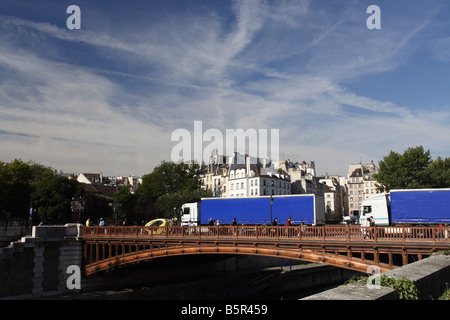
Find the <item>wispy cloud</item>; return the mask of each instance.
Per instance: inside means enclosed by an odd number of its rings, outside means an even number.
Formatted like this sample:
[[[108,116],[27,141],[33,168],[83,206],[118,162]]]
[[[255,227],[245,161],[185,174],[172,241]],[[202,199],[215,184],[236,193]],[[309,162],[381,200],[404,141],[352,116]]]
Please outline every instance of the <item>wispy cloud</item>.
[[[408,60],[427,43],[436,61],[448,62],[448,38],[442,35],[422,41],[423,34],[430,35],[438,11],[419,1],[410,16],[392,4],[383,2],[383,28],[371,33],[365,26],[367,4],[359,1],[342,2],[284,1],[230,1],[225,14],[209,2],[186,12],[165,13],[160,19],[121,21],[121,27],[102,28],[117,17],[117,12],[99,11],[98,19],[83,18],[88,27],[78,31],[70,31],[50,21],[32,21],[20,16],[0,16],[1,35],[0,60],[0,158],[4,160],[13,157],[34,158],[62,169],[84,167],[124,172],[123,167],[143,174],[162,160],[169,160],[171,147],[170,133],[177,128],[192,130],[194,120],[203,120],[204,129],[211,128],[279,128],[282,154],[299,154],[300,159],[315,160],[320,171],[345,173],[347,162],[359,161],[359,157],[376,161],[392,148],[402,149],[420,142],[444,150],[450,146],[443,138],[450,133],[444,121],[449,115],[444,107],[428,115],[399,100],[395,102],[381,95],[358,92],[357,84],[373,76],[388,74],[408,65]],[[393,90],[399,85],[388,81]]]

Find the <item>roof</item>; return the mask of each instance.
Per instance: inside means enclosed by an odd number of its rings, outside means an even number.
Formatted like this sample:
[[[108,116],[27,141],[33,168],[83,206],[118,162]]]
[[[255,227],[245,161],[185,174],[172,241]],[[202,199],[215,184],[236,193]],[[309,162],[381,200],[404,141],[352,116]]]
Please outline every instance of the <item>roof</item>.
[[[115,192],[118,190],[117,186],[110,186],[98,184],[93,185],[91,184],[84,184],[86,193],[100,194],[101,195],[113,197]]]
[[[361,168],[358,168],[354,170],[350,176],[351,177],[362,177],[362,172]]]

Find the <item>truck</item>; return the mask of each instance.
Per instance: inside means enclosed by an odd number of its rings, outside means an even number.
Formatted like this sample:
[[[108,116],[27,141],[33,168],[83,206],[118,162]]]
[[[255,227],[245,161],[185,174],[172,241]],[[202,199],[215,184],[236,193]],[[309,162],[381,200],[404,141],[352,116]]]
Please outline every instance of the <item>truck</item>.
[[[398,190],[391,190],[390,193],[381,193],[362,201],[361,206],[360,224],[365,226],[368,217],[372,217],[376,226],[390,226],[398,224],[407,224],[411,225],[424,224],[439,224],[450,223],[450,189],[400,189]]]
[[[342,216],[343,218],[343,222],[347,224],[354,224],[358,222],[359,222],[359,210],[353,210],[348,213],[347,212],[343,212]]]
[[[187,203],[182,206],[182,214],[181,221],[182,225],[187,225],[190,221],[192,225],[208,225],[210,220],[219,221],[221,225],[230,225],[235,218],[238,224],[263,224],[270,225],[273,220],[277,217],[278,223],[284,224],[290,216],[292,222],[298,224],[302,223],[310,225],[319,225],[325,223],[325,214],[324,197],[312,194],[303,194],[301,195],[290,195],[247,197],[231,198],[202,198],[200,202],[194,203]]]

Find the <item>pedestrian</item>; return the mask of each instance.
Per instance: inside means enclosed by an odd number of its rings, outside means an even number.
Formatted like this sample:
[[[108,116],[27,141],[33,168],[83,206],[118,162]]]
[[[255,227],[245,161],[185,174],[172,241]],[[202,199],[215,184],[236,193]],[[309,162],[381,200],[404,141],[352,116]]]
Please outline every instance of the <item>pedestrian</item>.
[[[233,235],[236,235],[236,232],[237,228],[233,228],[237,226],[237,223],[236,218],[233,218],[232,225],[231,223],[230,230]]]
[[[286,227],[290,227],[291,225],[291,217],[288,217],[287,221],[286,222]],[[288,236],[289,236],[289,228],[286,228],[285,235]]]
[[[366,220],[365,226],[366,228],[366,234],[367,234],[369,239],[373,238],[372,237],[372,232],[371,228],[373,224],[373,219],[372,217],[368,217]]]
[[[272,226],[276,226],[278,225],[277,220],[277,218],[275,218],[272,223]],[[275,229],[273,228],[271,228],[271,236],[274,236],[275,234]]]
[[[86,226],[91,226],[91,222],[89,217],[86,221]]]
[[[209,221],[209,226],[214,226],[214,222],[212,218],[210,218]]]
[[[291,217],[288,217],[288,219],[286,223],[286,227],[287,225],[288,227],[291,226]]]
[[[217,235],[221,234],[220,233],[220,220],[218,220],[216,221],[217,231]]]
[[[104,226],[105,224],[103,218],[100,218],[99,225],[100,226]]]
[[[303,235],[305,231],[305,227],[304,222],[301,222],[300,227],[299,225],[300,235],[301,236]]]

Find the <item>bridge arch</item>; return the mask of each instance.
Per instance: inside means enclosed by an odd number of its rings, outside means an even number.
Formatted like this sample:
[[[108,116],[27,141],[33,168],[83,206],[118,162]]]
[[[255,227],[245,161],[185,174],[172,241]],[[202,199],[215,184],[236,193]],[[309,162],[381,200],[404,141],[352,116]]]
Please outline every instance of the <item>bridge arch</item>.
[[[266,245],[255,243],[251,245],[240,245],[235,242],[233,243],[214,243],[211,245],[203,245],[198,243],[194,243],[154,247],[148,249],[123,252],[115,256],[108,257],[103,259],[97,259],[85,265],[85,274],[88,276],[95,273],[134,263],[148,260],[174,256],[191,255],[223,254],[234,255],[250,255],[292,259],[325,264],[361,272],[366,272],[369,266],[373,266],[375,264],[380,268],[380,272],[385,272],[394,268],[395,266],[354,257],[350,258],[346,255],[327,252],[319,247],[315,249],[304,249],[297,246],[291,247],[281,247]],[[94,248],[96,252],[99,252],[98,248]],[[104,249],[104,244],[97,244],[102,246]]]
[[[135,226],[136,227],[84,227],[82,236],[85,273],[87,275],[135,262],[177,255],[210,254],[234,254],[268,256],[322,263],[366,273],[369,266],[376,266],[383,272],[421,259],[430,255],[431,250],[441,251],[448,250],[450,227],[412,227],[408,226],[392,227],[330,226],[305,226],[290,227],[252,226],[232,227],[228,226],[212,227],[207,226],[193,227],[167,226],[163,228]]]

